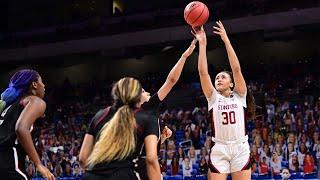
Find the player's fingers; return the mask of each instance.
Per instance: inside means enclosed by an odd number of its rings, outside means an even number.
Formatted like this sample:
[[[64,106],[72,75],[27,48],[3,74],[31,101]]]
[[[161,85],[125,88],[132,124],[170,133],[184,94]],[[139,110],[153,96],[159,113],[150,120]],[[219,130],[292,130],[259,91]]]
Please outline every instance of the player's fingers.
[[[222,31],[222,29],[218,27],[214,26],[213,27],[213,28],[219,31]]]
[[[196,33],[199,31],[195,28],[197,27],[192,27],[192,30]]]
[[[217,31],[213,31],[215,34],[222,35],[222,33]]]
[[[219,23],[221,27],[221,29],[225,30],[223,23],[219,20]]]
[[[196,34],[192,29],[191,32],[192,33],[195,38],[196,36]]]
[[[195,38],[194,38],[191,43],[193,45],[195,45],[197,43],[197,39]]]

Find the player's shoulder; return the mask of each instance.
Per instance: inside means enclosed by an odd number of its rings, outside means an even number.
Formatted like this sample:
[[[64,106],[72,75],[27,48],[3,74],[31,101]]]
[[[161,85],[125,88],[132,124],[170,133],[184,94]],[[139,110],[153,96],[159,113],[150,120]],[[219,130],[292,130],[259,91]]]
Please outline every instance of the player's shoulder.
[[[29,96],[27,96],[21,99],[19,103],[21,105],[24,107],[29,104],[32,108],[40,109],[41,110],[46,109],[46,102],[41,98],[37,96],[31,95]]]
[[[113,108],[111,108],[110,106],[99,110],[97,110],[99,111],[95,114],[90,123],[92,127],[97,127],[99,124],[104,123],[102,122],[108,119],[106,117],[113,112]]]
[[[232,91],[230,95],[230,98],[235,99],[245,99],[246,97],[246,95],[239,95],[237,92],[233,91]]]

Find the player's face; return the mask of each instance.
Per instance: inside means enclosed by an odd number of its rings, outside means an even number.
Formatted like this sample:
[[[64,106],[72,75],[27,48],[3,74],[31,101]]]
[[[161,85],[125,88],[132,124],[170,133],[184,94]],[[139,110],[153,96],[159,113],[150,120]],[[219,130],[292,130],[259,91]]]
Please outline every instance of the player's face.
[[[217,91],[222,92],[223,92],[233,87],[233,83],[230,81],[232,81],[230,75],[228,73],[224,72],[221,72],[217,74],[215,78],[215,87]]]
[[[140,106],[144,103],[149,101],[150,97],[151,97],[149,92],[148,92],[143,89],[142,88],[142,93],[140,99],[140,104],[139,102]]]
[[[43,82],[41,77],[39,75],[37,82],[35,82],[35,85],[34,83],[33,87],[35,90],[36,96],[41,97],[39,98],[43,98],[45,94],[45,86]]]

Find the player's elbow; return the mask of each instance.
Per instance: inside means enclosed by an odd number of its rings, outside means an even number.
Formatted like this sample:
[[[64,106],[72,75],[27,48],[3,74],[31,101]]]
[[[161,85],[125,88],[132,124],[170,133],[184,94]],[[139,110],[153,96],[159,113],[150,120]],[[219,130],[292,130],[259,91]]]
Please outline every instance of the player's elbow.
[[[29,130],[20,123],[18,124],[16,124],[15,128],[15,132],[18,137],[25,133],[25,132]]]
[[[82,156],[79,156],[79,162],[81,167],[84,168],[85,168],[86,164],[86,160],[88,160]]]
[[[81,150],[79,154],[79,158],[80,166],[83,168],[85,168],[89,155],[89,153],[88,152],[84,152],[86,151],[82,149]]]
[[[167,83],[173,86],[174,85],[177,83],[178,79],[173,77],[169,77],[167,80]]]
[[[147,164],[153,166],[151,165],[156,165],[158,162],[158,156],[156,155],[148,155],[146,158],[146,162]]]
[[[233,73],[236,74],[241,72],[241,67],[239,66],[232,68]]]

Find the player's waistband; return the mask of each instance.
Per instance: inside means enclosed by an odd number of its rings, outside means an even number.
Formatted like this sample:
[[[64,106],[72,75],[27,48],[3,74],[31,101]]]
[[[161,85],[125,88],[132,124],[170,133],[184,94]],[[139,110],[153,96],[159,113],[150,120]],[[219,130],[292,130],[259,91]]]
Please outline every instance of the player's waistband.
[[[226,145],[233,144],[237,144],[245,142],[249,141],[248,140],[248,135],[244,136],[242,136],[242,137],[236,140],[232,141],[227,141],[218,139],[214,137],[212,137],[212,141],[218,143],[224,144]]]

